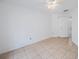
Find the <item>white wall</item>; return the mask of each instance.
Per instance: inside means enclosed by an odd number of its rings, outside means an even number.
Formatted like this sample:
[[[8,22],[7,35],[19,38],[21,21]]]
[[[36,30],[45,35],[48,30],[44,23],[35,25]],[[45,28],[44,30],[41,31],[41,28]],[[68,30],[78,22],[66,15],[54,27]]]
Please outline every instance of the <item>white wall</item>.
[[[77,8],[73,10],[72,13],[72,40],[74,43],[78,45],[78,8]]]
[[[56,13],[52,15],[52,36],[65,37],[70,37],[70,32],[71,34],[70,30],[71,26],[71,22],[69,16],[68,17],[66,13],[66,15],[63,13]],[[64,15],[64,16],[63,17],[63,15]]]
[[[35,10],[27,9],[23,7],[15,5],[11,5],[10,3],[10,5],[6,3],[2,3],[0,9],[1,9],[0,14],[1,14],[0,17],[0,23],[1,21],[0,26],[1,24],[0,29],[0,53],[1,53],[11,50],[22,47],[29,44],[39,41],[43,38],[48,37],[51,35],[51,26],[50,21],[51,23],[50,17],[49,19],[50,16],[46,14],[41,13],[43,12],[37,11]],[[30,39],[29,35],[30,37],[31,35],[31,41]]]

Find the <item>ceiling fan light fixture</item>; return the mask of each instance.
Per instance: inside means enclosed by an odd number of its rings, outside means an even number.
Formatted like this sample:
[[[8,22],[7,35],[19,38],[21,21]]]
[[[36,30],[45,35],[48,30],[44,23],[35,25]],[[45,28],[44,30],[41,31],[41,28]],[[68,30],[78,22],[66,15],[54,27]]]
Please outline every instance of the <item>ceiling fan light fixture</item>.
[[[58,2],[55,0],[53,2],[53,4],[56,4]]]
[[[48,9],[53,9],[57,6],[61,4],[57,2],[64,1],[62,0],[48,0],[47,4],[48,2]]]
[[[48,5],[48,9],[56,9],[54,8],[58,5],[56,4],[54,4],[52,5]]]

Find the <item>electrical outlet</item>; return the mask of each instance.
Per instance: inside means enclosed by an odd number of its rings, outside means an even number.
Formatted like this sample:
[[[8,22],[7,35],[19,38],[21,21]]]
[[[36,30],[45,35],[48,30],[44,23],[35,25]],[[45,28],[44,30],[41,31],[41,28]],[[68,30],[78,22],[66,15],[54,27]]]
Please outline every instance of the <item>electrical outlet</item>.
[[[32,40],[32,37],[30,35],[29,40]]]
[[[30,40],[32,40],[32,33],[29,33],[28,38]]]

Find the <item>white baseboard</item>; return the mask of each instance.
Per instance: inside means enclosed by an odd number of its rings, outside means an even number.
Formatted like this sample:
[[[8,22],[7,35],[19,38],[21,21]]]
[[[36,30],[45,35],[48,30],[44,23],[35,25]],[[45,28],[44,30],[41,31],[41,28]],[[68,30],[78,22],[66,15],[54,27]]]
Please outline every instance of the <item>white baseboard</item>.
[[[52,37],[70,37],[67,35],[52,35]]]
[[[0,54],[3,54],[8,52],[11,51],[21,48],[28,45],[33,44],[35,43],[46,39],[59,37],[61,38],[62,37],[68,37],[66,36],[45,36],[47,37],[42,37],[41,39],[28,43],[30,44],[25,44],[18,47],[12,47],[12,48],[1,51]]]

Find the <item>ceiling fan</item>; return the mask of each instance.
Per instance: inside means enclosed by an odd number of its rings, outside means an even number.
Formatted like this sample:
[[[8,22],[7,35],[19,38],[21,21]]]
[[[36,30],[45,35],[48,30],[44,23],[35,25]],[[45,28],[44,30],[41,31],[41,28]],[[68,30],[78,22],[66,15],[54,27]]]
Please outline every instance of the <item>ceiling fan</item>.
[[[61,5],[64,0],[42,0],[46,5],[48,9],[54,9],[55,7],[60,5],[60,3]]]
[[[55,7],[60,5],[63,1],[64,0],[48,0],[47,4],[48,2],[47,6],[48,4],[48,9],[54,9]]]

